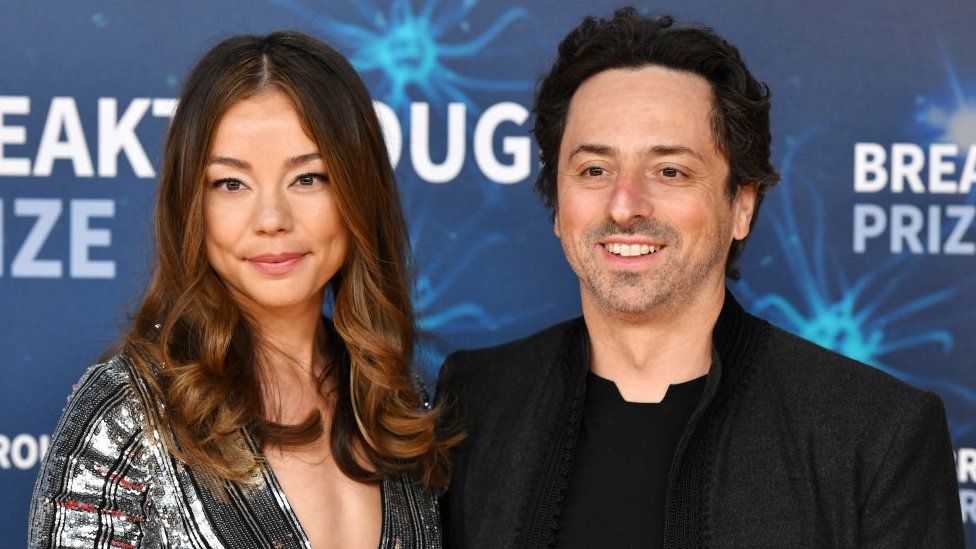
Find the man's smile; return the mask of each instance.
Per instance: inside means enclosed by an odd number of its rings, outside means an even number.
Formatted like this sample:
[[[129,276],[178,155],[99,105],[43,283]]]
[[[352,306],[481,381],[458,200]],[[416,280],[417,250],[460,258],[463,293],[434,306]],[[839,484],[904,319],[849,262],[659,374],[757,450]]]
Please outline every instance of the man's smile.
[[[601,246],[609,253],[621,257],[637,257],[654,254],[664,249],[665,245],[661,244],[637,244],[615,243],[602,243]]]

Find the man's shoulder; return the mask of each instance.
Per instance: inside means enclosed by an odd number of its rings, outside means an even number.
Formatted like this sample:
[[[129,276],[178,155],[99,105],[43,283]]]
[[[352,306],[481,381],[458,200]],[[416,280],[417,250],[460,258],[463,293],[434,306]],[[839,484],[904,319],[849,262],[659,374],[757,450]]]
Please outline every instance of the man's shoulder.
[[[895,370],[888,370],[882,365],[870,365],[827,348],[771,325],[766,347],[765,359],[759,372],[760,378],[775,386],[782,399],[800,406],[808,404],[818,407],[834,407],[847,410],[872,411],[884,415],[894,401],[903,407],[920,406],[926,401],[940,401],[935,394],[915,387],[895,376]]]
[[[448,390],[457,390],[475,385],[478,390],[522,385],[535,374],[540,373],[553,362],[570,337],[579,329],[582,323],[581,318],[575,318],[548,327],[531,335],[499,345],[482,348],[456,351],[447,357],[440,372],[437,391]]]

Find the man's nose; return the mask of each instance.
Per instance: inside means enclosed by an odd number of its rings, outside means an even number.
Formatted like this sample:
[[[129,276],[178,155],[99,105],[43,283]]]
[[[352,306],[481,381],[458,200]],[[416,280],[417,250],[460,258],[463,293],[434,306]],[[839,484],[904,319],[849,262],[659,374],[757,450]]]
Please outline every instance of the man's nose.
[[[258,194],[252,217],[252,224],[255,232],[270,235],[290,231],[292,227],[292,220],[291,209],[284,191],[280,189],[272,189]]]
[[[642,176],[637,170],[621,173],[620,177],[615,181],[607,207],[608,216],[619,225],[624,227],[629,226],[636,218],[649,218],[652,213],[652,205],[647,185]]]

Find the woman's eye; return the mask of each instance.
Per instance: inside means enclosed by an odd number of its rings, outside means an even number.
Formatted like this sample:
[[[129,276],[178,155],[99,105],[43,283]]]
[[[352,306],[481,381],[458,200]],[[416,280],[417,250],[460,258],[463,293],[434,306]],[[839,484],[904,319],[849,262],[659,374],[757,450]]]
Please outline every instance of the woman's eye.
[[[675,178],[682,174],[681,172],[675,168],[671,167],[666,167],[661,170],[661,174],[666,178]]]
[[[297,177],[296,182],[301,186],[310,186],[314,185],[318,182],[325,183],[328,179],[325,174],[310,173],[306,173],[301,175]]]
[[[235,179],[227,178],[218,180],[213,183],[213,187],[217,188],[222,187],[229,191],[238,191],[243,187],[243,183],[239,180]]]

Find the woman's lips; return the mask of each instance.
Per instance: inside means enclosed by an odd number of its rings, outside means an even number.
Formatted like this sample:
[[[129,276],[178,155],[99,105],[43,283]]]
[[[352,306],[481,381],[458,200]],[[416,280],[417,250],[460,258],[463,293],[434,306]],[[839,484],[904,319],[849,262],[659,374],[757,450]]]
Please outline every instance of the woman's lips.
[[[263,273],[272,276],[279,276],[288,273],[300,263],[306,254],[302,253],[284,253],[280,254],[264,254],[252,257],[248,259],[249,263]]]

